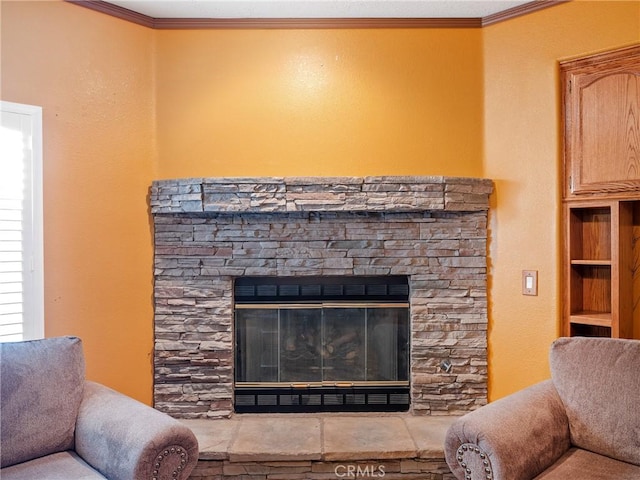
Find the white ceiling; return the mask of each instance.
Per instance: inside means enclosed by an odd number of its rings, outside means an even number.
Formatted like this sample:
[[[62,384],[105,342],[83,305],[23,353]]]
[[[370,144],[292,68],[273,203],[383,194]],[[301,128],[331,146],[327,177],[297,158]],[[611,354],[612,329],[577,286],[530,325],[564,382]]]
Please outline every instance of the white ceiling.
[[[531,1],[503,0],[108,0],[109,3],[155,18],[202,18],[219,19],[300,18],[482,18],[515,7],[525,4]]]

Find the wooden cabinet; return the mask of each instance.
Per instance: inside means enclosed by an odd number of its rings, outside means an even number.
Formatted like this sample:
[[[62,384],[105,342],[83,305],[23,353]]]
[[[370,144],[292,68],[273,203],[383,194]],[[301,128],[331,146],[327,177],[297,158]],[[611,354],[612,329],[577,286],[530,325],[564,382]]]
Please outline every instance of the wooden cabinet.
[[[572,61],[560,63],[563,88],[565,151],[565,173],[564,190],[566,198],[579,198],[617,194],[640,194],[640,45],[629,47]]]
[[[563,94],[564,160],[563,193],[564,200],[563,223],[564,248],[563,263],[563,335],[600,336],[631,338],[640,330],[640,281],[640,141],[640,45],[629,47],[560,64]]]

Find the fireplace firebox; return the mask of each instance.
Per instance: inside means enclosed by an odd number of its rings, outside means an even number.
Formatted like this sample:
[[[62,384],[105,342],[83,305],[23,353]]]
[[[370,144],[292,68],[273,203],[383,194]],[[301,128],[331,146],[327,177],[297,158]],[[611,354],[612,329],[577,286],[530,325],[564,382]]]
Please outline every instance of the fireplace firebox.
[[[235,411],[240,412],[392,411],[401,411],[409,409],[409,284],[406,276],[380,276],[376,277],[304,277],[238,278],[234,286],[236,347]]]

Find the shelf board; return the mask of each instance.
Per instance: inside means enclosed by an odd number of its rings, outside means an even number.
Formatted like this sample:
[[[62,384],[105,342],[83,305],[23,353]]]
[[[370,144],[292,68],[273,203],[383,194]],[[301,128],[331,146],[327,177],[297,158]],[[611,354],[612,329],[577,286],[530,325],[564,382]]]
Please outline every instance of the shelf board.
[[[571,260],[571,264],[574,265],[597,266],[611,266],[611,260],[593,260],[573,259],[575,260]]]
[[[610,312],[578,312],[570,316],[570,323],[574,324],[591,325],[593,326],[610,327],[612,326],[612,316]]]

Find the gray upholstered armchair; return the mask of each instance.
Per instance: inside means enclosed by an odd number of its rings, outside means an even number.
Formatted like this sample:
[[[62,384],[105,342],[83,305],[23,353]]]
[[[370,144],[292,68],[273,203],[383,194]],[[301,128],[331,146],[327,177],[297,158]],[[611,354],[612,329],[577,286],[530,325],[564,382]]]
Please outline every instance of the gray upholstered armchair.
[[[197,440],[191,431],[180,422],[150,407],[96,383],[84,381],[84,360],[80,338],[72,337],[59,337],[42,340],[0,344],[0,441],[0,477],[4,480],[63,480],[84,479],[137,480],[186,479],[197,462],[198,454]]]
[[[640,341],[602,338],[575,338],[560,338],[551,346],[550,359],[552,379],[541,383],[489,404],[460,418],[448,430],[445,442],[445,455],[451,470],[459,480],[639,480],[640,474]]]

